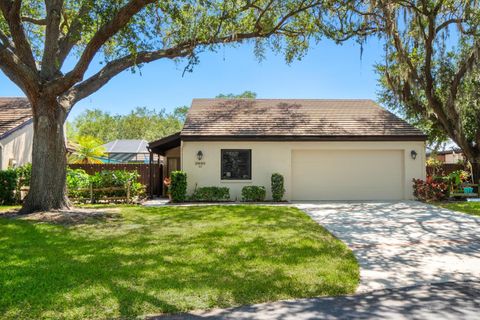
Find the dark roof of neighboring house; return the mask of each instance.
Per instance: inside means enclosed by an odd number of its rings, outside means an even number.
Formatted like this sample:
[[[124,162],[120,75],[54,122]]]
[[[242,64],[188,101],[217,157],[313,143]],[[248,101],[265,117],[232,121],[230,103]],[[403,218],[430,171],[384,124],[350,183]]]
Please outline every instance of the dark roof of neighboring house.
[[[289,137],[296,140],[425,140],[426,136],[421,131],[379,106],[374,101],[357,99],[353,100],[285,99],[194,99],[181,134],[182,139],[196,138],[203,139],[235,138],[240,139],[253,138],[272,138],[285,139]]]
[[[106,148],[106,153],[127,153],[131,154],[142,153],[149,153],[148,148],[147,150],[148,142],[145,140],[134,140],[126,139],[124,140],[115,140],[107,143],[102,146]]]
[[[0,97],[0,139],[1,139],[7,136],[11,133],[27,124],[31,123],[32,119],[32,114],[29,102],[26,98],[4,98]]]

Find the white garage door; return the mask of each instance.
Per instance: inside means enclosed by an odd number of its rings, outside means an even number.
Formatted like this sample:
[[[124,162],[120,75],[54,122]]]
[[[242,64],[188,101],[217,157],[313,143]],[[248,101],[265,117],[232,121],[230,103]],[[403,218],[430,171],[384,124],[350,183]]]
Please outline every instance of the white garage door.
[[[404,174],[403,151],[391,150],[293,150],[292,155],[292,200],[400,200],[404,198]]]

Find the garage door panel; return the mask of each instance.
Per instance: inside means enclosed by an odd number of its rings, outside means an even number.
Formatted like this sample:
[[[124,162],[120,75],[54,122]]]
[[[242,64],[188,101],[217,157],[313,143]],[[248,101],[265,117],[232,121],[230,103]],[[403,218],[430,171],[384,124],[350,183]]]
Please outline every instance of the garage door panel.
[[[404,178],[403,152],[399,150],[293,150],[292,155],[292,199],[297,200],[398,200],[404,198]]]

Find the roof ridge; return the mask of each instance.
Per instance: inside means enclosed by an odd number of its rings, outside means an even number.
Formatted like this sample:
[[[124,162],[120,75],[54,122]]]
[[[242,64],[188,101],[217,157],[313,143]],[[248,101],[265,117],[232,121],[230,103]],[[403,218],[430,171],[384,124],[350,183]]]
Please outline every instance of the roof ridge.
[[[246,100],[261,101],[282,100],[287,100],[308,101],[370,101],[374,102],[376,101],[370,98],[332,98],[334,99],[328,98],[193,98],[192,101],[195,100]]]

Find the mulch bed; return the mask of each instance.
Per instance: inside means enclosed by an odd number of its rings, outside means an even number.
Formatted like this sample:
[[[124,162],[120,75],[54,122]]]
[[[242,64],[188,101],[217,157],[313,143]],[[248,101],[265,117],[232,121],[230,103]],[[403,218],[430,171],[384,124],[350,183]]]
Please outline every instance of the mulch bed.
[[[70,225],[87,224],[116,220],[119,218],[119,208],[113,208],[91,209],[87,208],[74,208],[67,210],[62,210],[38,212],[24,215],[20,215],[17,210],[11,210],[0,213],[0,215],[7,218],[24,220],[38,222],[50,223],[62,225]]]

